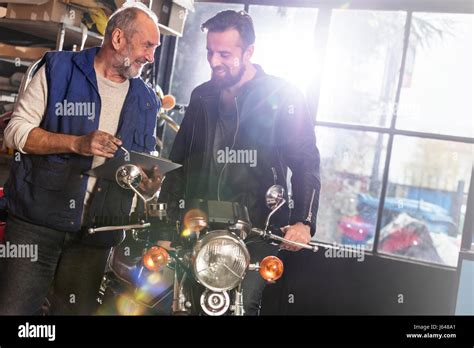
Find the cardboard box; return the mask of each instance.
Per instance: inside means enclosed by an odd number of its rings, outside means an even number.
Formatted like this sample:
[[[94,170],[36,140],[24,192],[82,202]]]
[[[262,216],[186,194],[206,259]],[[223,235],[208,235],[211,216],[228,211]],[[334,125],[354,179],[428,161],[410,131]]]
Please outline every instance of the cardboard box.
[[[158,16],[159,22],[162,25],[172,30],[169,31],[165,28],[161,28],[161,34],[168,35],[176,35],[181,36],[183,32],[186,18],[189,10],[190,11],[194,12],[194,0],[139,0],[147,6]],[[115,4],[120,8],[128,0],[115,0]]]
[[[184,27],[188,11],[194,11],[194,4],[193,0],[153,0],[151,8],[157,15],[159,19],[159,23],[169,28],[180,36],[183,34]]]
[[[98,0],[62,0],[63,3],[74,5],[72,6],[78,7],[86,11],[92,8],[100,8],[104,11],[107,16],[109,16],[119,7],[126,1],[124,0],[118,0],[114,1],[108,0],[107,1],[103,0],[102,1]]]
[[[168,24],[168,27],[177,32],[181,35],[183,34],[185,22],[188,14],[189,9],[181,5],[174,1],[171,7],[171,11]]]
[[[39,47],[32,47],[16,46],[0,43],[0,55],[1,57],[14,59],[18,58],[32,61],[40,58],[47,52],[51,50],[49,48]]]
[[[83,11],[79,9],[66,4],[59,0],[48,0],[48,1],[38,5],[34,5],[21,3],[16,3],[8,2],[6,18],[15,19],[41,21],[49,21],[68,24],[69,25],[80,26],[83,15]],[[22,2],[26,0],[18,0]]]

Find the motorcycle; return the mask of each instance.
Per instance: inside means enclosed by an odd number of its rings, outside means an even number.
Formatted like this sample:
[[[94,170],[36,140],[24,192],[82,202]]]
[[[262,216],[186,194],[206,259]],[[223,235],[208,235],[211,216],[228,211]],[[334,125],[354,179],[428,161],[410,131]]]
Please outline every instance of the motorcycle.
[[[259,262],[251,263],[247,244],[256,238],[274,244],[283,242],[316,252],[319,247],[313,243],[302,243],[286,240],[280,233],[280,229],[271,226],[271,217],[286,203],[284,188],[279,185],[272,185],[266,193],[266,204],[270,210],[263,229],[252,227],[248,215],[247,208],[236,202],[212,201],[195,200],[180,222],[173,222],[168,219],[165,204],[145,199],[136,188],[141,182],[140,170],[132,164],[127,164],[117,169],[116,180],[120,186],[133,190],[144,203],[145,213],[138,223],[120,226],[103,226],[89,229],[89,234],[102,233],[121,229],[130,232],[123,243],[114,249],[111,253],[98,300],[102,304],[100,314],[136,314],[207,315],[212,316],[229,315],[244,316],[242,282],[247,272],[258,272],[263,279],[270,283],[274,282],[282,276],[284,268],[282,261],[276,256],[267,256]],[[181,238],[168,249],[154,243],[156,231],[171,226]]]

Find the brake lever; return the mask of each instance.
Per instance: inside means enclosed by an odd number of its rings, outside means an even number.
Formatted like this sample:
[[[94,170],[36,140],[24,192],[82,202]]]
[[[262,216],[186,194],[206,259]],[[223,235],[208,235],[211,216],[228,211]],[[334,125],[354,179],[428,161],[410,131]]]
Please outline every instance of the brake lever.
[[[258,234],[264,238],[266,239],[270,239],[286,243],[291,245],[300,247],[315,252],[319,250],[319,246],[309,244],[292,241],[284,238],[285,237],[278,236],[269,231],[265,231],[260,229],[254,228],[252,228],[251,231]]]

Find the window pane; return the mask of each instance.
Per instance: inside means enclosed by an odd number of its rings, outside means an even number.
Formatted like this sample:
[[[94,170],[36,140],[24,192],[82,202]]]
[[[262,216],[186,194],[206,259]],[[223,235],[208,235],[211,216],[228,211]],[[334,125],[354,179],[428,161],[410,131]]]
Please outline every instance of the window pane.
[[[314,45],[314,33],[316,25],[318,10],[313,8],[296,8],[252,5],[249,12],[253,19],[256,33],[256,42],[253,62],[262,66],[266,73],[282,77],[291,82],[304,92],[312,81],[315,56]]]
[[[470,249],[472,251],[474,251],[474,232],[472,231],[471,230],[470,242],[471,240]]]
[[[317,136],[321,154],[321,175],[322,187],[315,239],[324,242],[350,244],[354,245],[361,244],[370,249],[373,242],[383,169],[386,153],[387,135],[368,132],[354,131],[317,127]]]
[[[207,62],[206,41],[206,34],[201,31],[200,27],[205,21],[221,11],[230,9],[233,10],[244,10],[243,5],[227,4],[199,3],[195,3],[195,12],[190,12],[187,18],[184,30],[183,37],[178,39],[178,44],[171,88],[171,92],[176,98],[177,104],[188,104],[191,93],[193,89],[202,83],[209,80],[211,76],[211,71]]]
[[[165,122],[162,136],[163,148],[161,152],[161,157],[168,158],[170,153],[177,133],[170,127]],[[181,124],[184,117],[185,111],[183,107],[178,110],[172,110],[167,113],[176,123]]]
[[[464,221],[473,157],[474,145],[468,144],[400,136],[395,136],[389,175],[389,184],[384,209],[379,247],[379,251],[414,259],[449,265],[456,266],[461,240],[462,228]]]
[[[402,54],[405,13],[397,12],[356,11],[334,10],[332,14],[329,37],[327,55],[324,62],[324,68],[320,99],[317,116],[318,120],[380,126],[389,126],[392,113]]]
[[[427,132],[473,137],[473,106],[472,102],[473,92],[473,59],[474,15],[446,14],[427,14],[415,13],[413,17],[410,36],[410,40],[397,120],[397,128]]]

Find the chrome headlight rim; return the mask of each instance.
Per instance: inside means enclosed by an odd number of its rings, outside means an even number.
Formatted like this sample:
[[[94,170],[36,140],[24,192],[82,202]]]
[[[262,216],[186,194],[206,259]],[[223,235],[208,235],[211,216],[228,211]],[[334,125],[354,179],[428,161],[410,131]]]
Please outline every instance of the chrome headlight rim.
[[[248,250],[245,244],[242,239],[238,237],[235,233],[227,230],[213,230],[205,234],[196,244],[193,250],[193,273],[195,278],[197,282],[201,284],[207,288],[215,292],[222,292],[230,290],[236,287],[244,278],[249,266],[250,262],[250,255]],[[228,240],[238,245],[243,252],[245,259],[245,268],[240,279],[238,279],[232,284],[225,287],[216,287],[202,280],[198,275],[197,265],[197,261],[200,251],[210,242],[217,239],[223,239]]]

